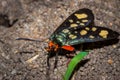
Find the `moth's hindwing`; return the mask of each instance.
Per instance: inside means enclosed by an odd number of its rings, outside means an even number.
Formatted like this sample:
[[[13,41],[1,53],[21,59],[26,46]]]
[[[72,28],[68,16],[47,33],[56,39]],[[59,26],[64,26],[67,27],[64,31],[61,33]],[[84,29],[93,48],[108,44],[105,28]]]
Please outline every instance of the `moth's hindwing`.
[[[95,26],[93,27],[82,27],[78,29],[71,30],[67,29],[62,30],[65,31],[63,30],[67,31],[63,33],[67,34],[66,39],[67,37],[66,41],[67,42],[63,44],[66,45],[73,45],[80,44],[88,42],[93,42],[107,40],[118,38],[119,35],[120,34],[110,29],[103,27]]]
[[[64,29],[76,27],[80,27],[91,26],[92,25],[94,20],[94,16],[91,10],[84,8],[82,9],[80,9],[69,16],[59,27],[55,30],[54,34],[59,32],[63,30]]]

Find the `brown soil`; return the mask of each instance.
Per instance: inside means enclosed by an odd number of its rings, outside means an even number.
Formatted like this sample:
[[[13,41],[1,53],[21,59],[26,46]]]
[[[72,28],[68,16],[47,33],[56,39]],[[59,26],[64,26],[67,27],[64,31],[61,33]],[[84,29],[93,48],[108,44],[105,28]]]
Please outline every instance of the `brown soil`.
[[[50,36],[59,25],[72,13],[77,10],[81,8],[88,8],[92,10],[95,16],[95,25],[104,26],[120,33],[120,5],[119,7],[120,1],[118,0],[66,0],[1,0],[0,7],[0,14],[4,14],[7,15],[9,20],[10,20],[9,24],[11,24],[16,20],[18,21],[13,24],[14,25],[9,26],[1,25],[0,28],[0,76],[0,80],[49,80],[62,80],[62,76],[65,72],[67,68],[67,58],[64,56],[59,56],[59,60],[58,62],[57,69],[53,70],[54,62],[54,57],[50,59],[51,63],[51,68],[49,72],[51,74],[46,74],[47,72],[47,66],[46,61],[47,57],[47,53],[44,48],[48,45],[46,41],[40,42],[17,40],[15,39],[21,37],[34,39],[41,40],[49,38]],[[93,49],[85,59],[89,59],[89,61],[84,65],[78,68],[74,75],[73,75],[71,80],[119,80],[120,78],[120,42],[119,40],[117,44],[102,47],[102,48]],[[33,57],[37,57],[34,60]],[[33,59],[31,62],[31,58]]]

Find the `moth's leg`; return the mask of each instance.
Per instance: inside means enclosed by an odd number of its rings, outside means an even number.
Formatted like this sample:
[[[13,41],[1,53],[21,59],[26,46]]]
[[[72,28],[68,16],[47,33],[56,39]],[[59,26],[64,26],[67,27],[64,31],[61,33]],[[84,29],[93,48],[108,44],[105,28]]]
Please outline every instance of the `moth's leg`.
[[[55,56],[55,58],[54,69],[57,67],[58,58],[58,54],[62,51],[61,50],[57,50],[57,52]]]
[[[50,69],[50,65],[49,60],[51,56],[51,50],[48,54],[47,59],[47,65],[48,69]]]

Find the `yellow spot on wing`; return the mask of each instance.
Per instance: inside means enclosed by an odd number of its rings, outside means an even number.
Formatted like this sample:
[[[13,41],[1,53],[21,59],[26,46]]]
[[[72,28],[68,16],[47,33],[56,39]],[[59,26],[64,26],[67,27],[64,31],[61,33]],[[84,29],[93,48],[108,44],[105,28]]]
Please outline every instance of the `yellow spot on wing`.
[[[73,21],[74,20],[70,19],[69,22],[72,23]]]
[[[82,20],[82,22],[88,22],[88,20]]]
[[[75,26],[74,29],[77,29]]]
[[[89,15],[82,13],[84,14],[75,14],[75,15],[78,19],[87,18],[88,16]]]
[[[80,23],[78,20],[76,23]]]
[[[75,33],[78,33],[76,30]]]
[[[68,33],[70,31],[67,29],[65,29],[61,32]]]
[[[77,38],[77,36],[72,34],[71,35],[70,33],[69,38],[73,39]]]
[[[92,31],[96,31],[97,29],[98,28],[94,27],[93,26]]]
[[[90,30],[90,28],[88,27],[84,28],[87,30]]]
[[[81,26],[85,26],[85,24],[84,23],[80,23]]]
[[[102,37],[105,38],[107,38],[108,32],[107,30],[101,30],[102,31],[98,34]]]
[[[88,37],[93,39],[94,37],[95,36],[91,35]]]
[[[80,33],[80,35],[86,35],[87,33],[87,31],[85,30],[81,30]]]
[[[77,27],[79,25],[75,24],[71,24],[70,27]]]

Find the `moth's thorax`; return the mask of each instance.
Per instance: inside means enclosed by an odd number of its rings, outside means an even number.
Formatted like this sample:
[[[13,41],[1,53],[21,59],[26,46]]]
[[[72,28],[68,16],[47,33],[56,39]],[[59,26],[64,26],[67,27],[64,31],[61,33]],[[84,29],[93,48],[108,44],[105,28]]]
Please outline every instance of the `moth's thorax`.
[[[53,35],[52,34],[51,40],[55,42],[54,43],[58,44],[60,46],[66,45],[65,44],[67,40],[66,36],[67,38],[67,34],[60,32],[61,33],[57,33]]]

